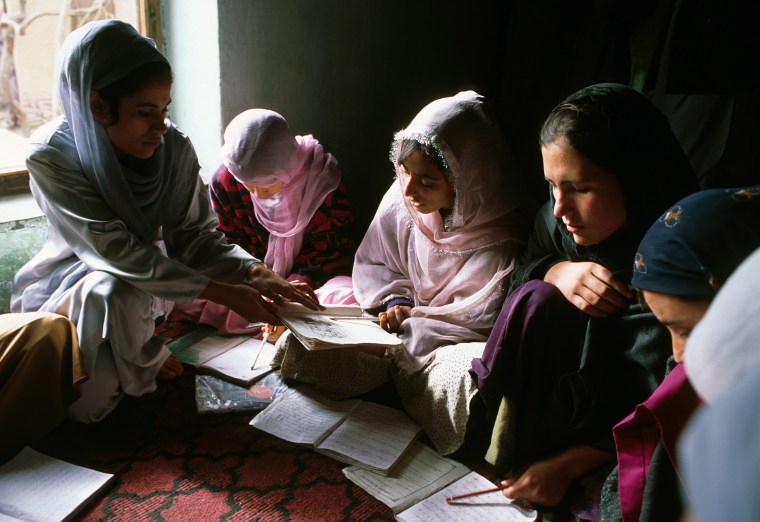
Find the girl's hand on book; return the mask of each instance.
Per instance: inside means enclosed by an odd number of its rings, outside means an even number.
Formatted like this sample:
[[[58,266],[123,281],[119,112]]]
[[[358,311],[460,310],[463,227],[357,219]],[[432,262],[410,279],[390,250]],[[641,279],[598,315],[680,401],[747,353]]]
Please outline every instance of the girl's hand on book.
[[[284,326],[279,326],[266,323],[262,327],[262,333],[267,334],[268,336],[268,341],[272,343],[276,342],[285,332],[288,329]]]
[[[400,305],[391,306],[387,311],[378,313],[380,327],[391,333],[397,333],[403,321],[411,316],[411,307]]]
[[[270,301],[249,285],[232,285],[212,280],[198,297],[209,300],[227,307],[240,315],[247,320],[254,323],[261,323],[282,324],[276,314],[277,307]]]

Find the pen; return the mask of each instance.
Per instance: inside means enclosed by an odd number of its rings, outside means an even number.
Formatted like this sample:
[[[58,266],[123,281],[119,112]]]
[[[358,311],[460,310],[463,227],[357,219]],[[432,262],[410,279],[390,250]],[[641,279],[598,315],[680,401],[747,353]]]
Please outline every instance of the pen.
[[[449,496],[445,497],[445,502],[450,502],[456,500],[489,493],[493,492],[500,491],[508,487],[504,485],[499,485],[492,488],[487,489],[454,496]]]
[[[251,367],[251,370],[254,370],[257,361],[262,351],[265,344],[268,340],[269,334],[268,332],[265,332],[262,338],[258,351]]]

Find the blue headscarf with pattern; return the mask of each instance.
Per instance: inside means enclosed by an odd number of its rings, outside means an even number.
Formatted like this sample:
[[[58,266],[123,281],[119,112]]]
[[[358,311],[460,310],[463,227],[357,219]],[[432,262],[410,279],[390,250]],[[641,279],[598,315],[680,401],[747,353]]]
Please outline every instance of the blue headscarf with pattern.
[[[700,191],[681,200],[672,206],[651,226],[639,245],[634,261],[632,285],[638,289],[673,295],[688,299],[701,300],[712,300],[717,291],[740,263],[760,246],[760,186],[740,188],[725,188]]]

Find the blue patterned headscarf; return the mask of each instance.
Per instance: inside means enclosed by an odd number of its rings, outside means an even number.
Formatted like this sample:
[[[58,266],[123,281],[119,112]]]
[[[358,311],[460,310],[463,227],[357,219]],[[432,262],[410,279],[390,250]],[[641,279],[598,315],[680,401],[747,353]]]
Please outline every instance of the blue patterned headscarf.
[[[754,187],[705,190],[691,195],[679,201],[663,214],[650,228],[640,243],[634,262],[632,284],[635,288],[697,300],[711,300],[722,285],[740,263],[760,246],[760,185]]]

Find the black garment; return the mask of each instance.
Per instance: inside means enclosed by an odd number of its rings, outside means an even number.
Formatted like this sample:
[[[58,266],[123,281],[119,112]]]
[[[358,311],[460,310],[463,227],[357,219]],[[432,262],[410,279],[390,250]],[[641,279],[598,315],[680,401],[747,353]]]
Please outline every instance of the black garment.
[[[582,89],[567,100],[587,97],[603,106],[611,132],[606,143],[616,152],[613,165],[605,166],[619,181],[626,206],[626,225],[602,242],[592,246],[577,245],[561,220],[553,217],[553,196],[539,211],[528,246],[512,276],[510,294],[490,335],[482,357],[473,360],[472,372],[492,417],[504,396],[516,404],[516,465],[526,464],[584,443],[608,451],[614,451],[611,428],[651,394],[664,377],[665,362],[672,352],[669,333],[654,317],[632,300],[627,309],[604,318],[592,318],[576,309],[555,287],[553,296],[542,280],[550,266],[562,261],[593,261],[611,270],[621,282],[630,283],[635,252],[647,228],[673,203],[698,189],[696,178],[665,117],[639,92],[618,84],[599,84]]]
[[[755,167],[760,159],[760,130],[756,123],[760,113],[760,100],[756,97],[760,84],[760,34],[757,30],[757,22],[760,16],[760,3],[754,0],[670,0],[669,12],[662,27],[659,46],[648,75],[645,89],[654,91],[654,102],[667,116],[675,133],[694,168],[702,188],[733,187],[760,184],[760,171]]]

